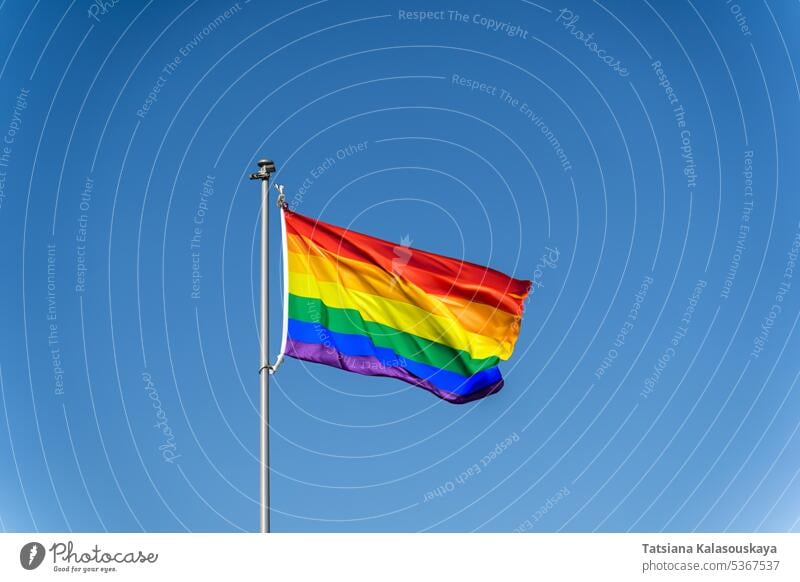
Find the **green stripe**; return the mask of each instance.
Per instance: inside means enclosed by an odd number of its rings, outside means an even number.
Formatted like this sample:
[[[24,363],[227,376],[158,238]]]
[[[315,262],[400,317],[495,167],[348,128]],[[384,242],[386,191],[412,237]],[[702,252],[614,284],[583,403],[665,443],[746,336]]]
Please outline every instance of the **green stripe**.
[[[334,332],[349,334],[366,335],[378,346],[393,349],[399,356],[421,363],[448,370],[466,376],[470,376],[477,372],[498,365],[499,357],[481,359],[473,359],[466,352],[404,332],[382,324],[364,320],[361,314],[356,309],[344,309],[329,307],[318,298],[310,298],[289,294],[289,318],[311,323],[317,323]]]

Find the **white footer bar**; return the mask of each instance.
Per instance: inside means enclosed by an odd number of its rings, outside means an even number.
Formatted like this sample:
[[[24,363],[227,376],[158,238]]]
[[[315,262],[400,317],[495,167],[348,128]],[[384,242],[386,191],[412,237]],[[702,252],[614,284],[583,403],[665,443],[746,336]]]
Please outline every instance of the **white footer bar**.
[[[327,582],[450,580],[456,582],[510,580],[752,580],[779,581],[800,579],[800,534],[46,534],[0,534],[0,580],[158,580],[221,579],[225,582],[256,579],[257,574],[276,580],[323,580]]]

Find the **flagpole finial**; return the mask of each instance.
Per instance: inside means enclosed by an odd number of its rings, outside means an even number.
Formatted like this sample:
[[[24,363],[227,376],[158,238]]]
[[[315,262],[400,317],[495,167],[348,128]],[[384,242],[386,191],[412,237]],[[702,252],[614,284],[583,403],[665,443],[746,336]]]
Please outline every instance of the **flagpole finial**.
[[[257,162],[257,164],[259,167],[259,172],[253,173],[249,176],[251,180],[269,180],[270,175],[276,171],[276,167],[273,161],[268,159],[262,159]]]

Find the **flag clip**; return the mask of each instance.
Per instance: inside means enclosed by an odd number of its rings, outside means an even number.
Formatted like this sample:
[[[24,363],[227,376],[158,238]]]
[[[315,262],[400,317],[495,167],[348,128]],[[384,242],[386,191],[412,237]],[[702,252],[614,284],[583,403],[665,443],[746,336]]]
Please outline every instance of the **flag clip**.
[[[286,202],[286,197],[284,191],[285,185],[275,183],[274,186],[279,193],[276,203],[278,208],[288,208],[288,204]]]
[[[277,356],[275,363],[269,366],[268,365],[269,372],[271,375],[276,373],[279,367],[283,361],[283,353],[282,353]]]

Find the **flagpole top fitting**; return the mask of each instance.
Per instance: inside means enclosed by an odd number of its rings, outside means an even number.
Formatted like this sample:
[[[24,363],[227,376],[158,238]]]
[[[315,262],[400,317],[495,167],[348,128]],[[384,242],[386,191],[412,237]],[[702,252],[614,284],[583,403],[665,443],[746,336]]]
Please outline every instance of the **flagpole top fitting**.
[[[276,167],[273,161],[268,159],[262,159],[257,162],[257,164],[259,167],[259,172],[253,173],[249,176],[251,180],[269,180],[271,174],[276,171]]]

